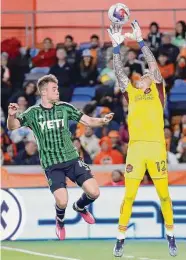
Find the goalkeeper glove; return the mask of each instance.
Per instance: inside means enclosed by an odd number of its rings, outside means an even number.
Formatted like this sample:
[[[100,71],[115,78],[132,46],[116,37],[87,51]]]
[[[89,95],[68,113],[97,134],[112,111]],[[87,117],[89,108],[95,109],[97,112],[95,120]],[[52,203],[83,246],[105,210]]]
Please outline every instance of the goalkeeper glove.
[[[129,39],[136,40],[138,42],[139,42],[143,41],[142,34],[140,27],[137,21],[138,20],[134,20],[131,24],[133,31],[132,33],[125,33],[125,35],[123,35],[127,38],[131,38]]]
[[[116,24],[112,24],[109,29],[107,29],[109,36],[112,42],[112,44],[114,48],[118,46],[124,41],[125,37],[125,36],[121,34],[122,30],[122,25]]]

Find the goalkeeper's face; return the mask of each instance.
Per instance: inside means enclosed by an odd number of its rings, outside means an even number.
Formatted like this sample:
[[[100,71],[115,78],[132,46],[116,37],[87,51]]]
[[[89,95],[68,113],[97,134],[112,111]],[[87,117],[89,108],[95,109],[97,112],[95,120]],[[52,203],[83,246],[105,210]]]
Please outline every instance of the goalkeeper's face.
[[[55,103],[59,101],[59,95],[58,86],[57,84],[53,82],[49,82],[45,88],[43,92],[44,97],[45,96],[49,103],[53,103],[51,104]]]
[[[142,76],[140,80],[137,82],[136,87],[145,91],[146,89],[150,88],[151,84],[152,84],[152,80],[150,76],[150,75],[147,74],[147,75]]]

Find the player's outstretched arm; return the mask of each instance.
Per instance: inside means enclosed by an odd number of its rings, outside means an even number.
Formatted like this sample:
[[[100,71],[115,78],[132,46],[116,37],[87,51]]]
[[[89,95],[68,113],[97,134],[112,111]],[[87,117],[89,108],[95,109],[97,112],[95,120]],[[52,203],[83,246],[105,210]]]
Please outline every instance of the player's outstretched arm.
[[[98,118],[90,117],[86,115],[83,115],[80,120],[81,123],[87,126],[94,127],[100,127],[104,125],[106,125],[113,119],[114,113],[110,113],[106,115],[102,118]]]
[[[123,64],[121,59],[120,50],[120,45],[124,40],[125,39],[124,35],[121,34],[122,28],[122,26],[117,24],[114,24],[110,26],[110,28],[106,31],[108,31],[110,38],[112,42],[113,48],[113,64],[115,72],[116,77],[119,84],[119,87],[122,93],[126,91],[127,86],[130,81],[126,74],[125,73]]]
[[[14,103],[10,103],[8,107],[8,111],[7,126],[8,130],[13,130],[18,128],[21,127],[19,120],[16,117],[16,113],[17,113],[19,108],[18,104]]]
[[[133,33],[126,33],[125,36],[126,37],[133,39],[135,39],[138,43],[140,47],[145,59],[147,62],[150,72],[151,73],[153,78],[155,82],[160,83],[164,80],[163,79],[160,72],[155,58],[153,54],[149,48],[150,47],[146,46],[144,42],[142,37],[142,33],[139,25],[137,21],[138,20],[134,20],[131,24],[133,31]]]

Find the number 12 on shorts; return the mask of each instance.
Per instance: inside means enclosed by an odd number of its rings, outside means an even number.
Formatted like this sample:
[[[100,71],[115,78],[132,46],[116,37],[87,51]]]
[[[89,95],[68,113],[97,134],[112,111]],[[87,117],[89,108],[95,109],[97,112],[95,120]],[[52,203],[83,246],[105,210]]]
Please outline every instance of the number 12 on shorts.
[[[167,161],[163,160],[159,162],[156,162],[156,165],[158,172],[165,172],[167,170],[166,167],[166,162]]]

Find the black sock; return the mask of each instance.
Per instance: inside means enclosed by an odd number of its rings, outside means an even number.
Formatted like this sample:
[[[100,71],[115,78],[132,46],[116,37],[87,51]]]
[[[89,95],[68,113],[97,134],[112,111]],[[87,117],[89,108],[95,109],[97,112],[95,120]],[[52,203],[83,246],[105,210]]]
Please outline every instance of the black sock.
[[[81,209],[82,209],[86,208],[84,207],[90,204],[96,200],[90,197],[85,193],[83,193],[79,200],[76,202],[77,207]]]
[[[65,214],[66,207],[65,209],[63,209],[59,208],[56,203],[55,209],[56,207],[56,211],[57,219],[62,222],[64,218]]]

